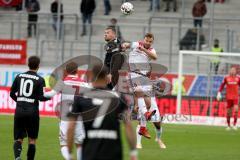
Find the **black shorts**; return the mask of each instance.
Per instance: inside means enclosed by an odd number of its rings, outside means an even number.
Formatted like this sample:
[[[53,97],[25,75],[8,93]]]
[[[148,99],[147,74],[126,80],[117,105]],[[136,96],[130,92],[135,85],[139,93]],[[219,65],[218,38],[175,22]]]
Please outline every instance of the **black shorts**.
[[[14,119],[14,140],[21,139],[28,137],[33,139],[37,139],[39,130],[39,116],[37,115],[19,116],[16,116],[15,114]]]

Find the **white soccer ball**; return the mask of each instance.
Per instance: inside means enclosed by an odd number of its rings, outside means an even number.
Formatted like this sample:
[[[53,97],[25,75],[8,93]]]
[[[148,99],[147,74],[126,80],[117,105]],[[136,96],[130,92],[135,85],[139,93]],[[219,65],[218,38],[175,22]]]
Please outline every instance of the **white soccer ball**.
[[[135,10],[134,9],[133,5],[129,2],[126,2],[122,4],[121,7],[121,11],[124,15],[128,15],[133,14],[131,13]]]

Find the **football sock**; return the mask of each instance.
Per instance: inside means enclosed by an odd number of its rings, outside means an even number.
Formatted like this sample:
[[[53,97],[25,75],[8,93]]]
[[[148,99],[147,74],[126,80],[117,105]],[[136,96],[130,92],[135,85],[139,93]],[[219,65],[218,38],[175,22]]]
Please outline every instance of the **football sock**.
[[[142,127],[146,127],[146,121],[147,121],[144,114],[147,112],[147,111],[144,100],[143,98],[138,98],[138,103],[139,111],[138,111],[140,115],[140,126]]]
[[[227,123],[230,128],[230,119],[231,117],[227,115]]]
[[[69,151],[67,147],[68,146],[63,146],[62,148],[61,146],[61,151],[62,155],[64,158],[66,160],[70,159]]]
[[[27,160],[34,160],[36,149],[36,148],[35,144],[29,144],[28,147],[27,156]]]
[[[234,118],[234,126],[236,126],[238,117],[238,115],[239,114],[235,113]]]
[[[162,127],[159,128],[161,129],[156,129],[156,138],[159,140],[161,137],[163,130],[162,132]]]
[[[15,159],[19,157],[20,157],[22,149],[22,143],[19,141],[15,141],[14,144],[13,149],[14,147],[14,153]]]
[[[77,160],[82,160],[82,147],[77,147]]]
[[[141,140],[142,136],[138,134],[140,127],[140,125],[137,125],[136,130],[136,134],[137,144],[141,144]]]

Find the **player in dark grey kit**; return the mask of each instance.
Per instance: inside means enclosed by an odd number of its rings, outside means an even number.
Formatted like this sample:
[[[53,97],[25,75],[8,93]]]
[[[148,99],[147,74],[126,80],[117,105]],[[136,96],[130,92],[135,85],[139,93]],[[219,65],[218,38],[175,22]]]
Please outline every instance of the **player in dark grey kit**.
[[[12,85],[10,95],[12,99],[16,102],[16,108],[14,118],[14,152],[15,160],[21,160],[20,155],[21,155],[23,139],[28,136],[29,143],[28,147],[27,156],[27,160],[33,160],[35,155],[36,149],[35,143],[38,136],[39,128],[39,101],[45,101],[50,99],[43,97],[43,88],[45,87],[45,83],[43,78],[37,74],[39,68],[40,60],[37,56],[33,56],[28,59],[28,63],[29,71],[17,75]]]
[[[137,152],[135,149],[135,134],[132,128],[131,121],[129,117],[130,115],[127,105],[124,102],[123,98],[120,99],[119,95],[115,92],[105,88],[107,88],[108,76],[107,78],[108,71],[106,67],[98,66],[94,66],[92,70],[92,80],[94,80],[92,83],[93,89],[84,93],[80,96],[81,95],[75,95],[75,97],[72,111],[73,112],[69,113],[70,121],[68,133],[68,142],[69,152],[71,153],[72,149],[74,128],[76,123],[74,122],[79,115],[81,115],[83,120],[85,131],[85,138],[83,142],[83,147],[82,156],[84,160],[122,160],[122,148],[120,130],[120,125],[119,121],[122,120],[124,123],[127,139],[131,150],[130,152],[131,160],[137,160]]]

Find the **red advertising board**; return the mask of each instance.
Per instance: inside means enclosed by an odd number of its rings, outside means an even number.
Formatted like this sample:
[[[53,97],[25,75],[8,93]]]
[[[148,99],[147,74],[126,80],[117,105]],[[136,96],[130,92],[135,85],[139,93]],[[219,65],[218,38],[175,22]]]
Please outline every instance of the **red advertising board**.
[[[26,64],[27,50],[27,44],[26,40],[5,40],[1,39],[0,42],[0,64]]]
[[[226,102],[224,101],[220,101],[220,102],[214,99],[212,102],[212,106],[210,109],[210,100],[205,97],[182,97],[181,110],[181,114],[185,115],[200,116],[222,117],[226,117]],[[158,107],[159,105],[160,112],[162,115],[165,114],[176,114],[176,110],[177,100],[176,96],[168,96],[160,98],[157,101]],[[240,111],[238,115],[240,118]]]
[[[3,7],[9,7],[9,6],[13,7],[18,5],[22,3],[22,0],[0,0],[0,6]]]
[[[206,98],[202,97],[183,97],[182,101],[181,114],[185,115],[200,116],[221,117],[225,117],[226,115],[226,104],[224,101],[220,102],[213,100],[212,106],[214,107],[210,108],[210,103]],[[10,92],[10,87],[0,87],[0,114],[13,114],[15,110],[16,104],[9,96]],[[157,102],[161,115],[168,114],[176,114],[176,97],[174,96],[166,96],[168,97],[163,97],[158,99]],[[56,109],[55,109],[57,105],[60,101],[61,99],[61,95],[56,95],[50,100],[45,102],[41,102],[39,106],[40,115],[43,116],[56,116]],[[240,116],[240,111],[239,113],[239,118]]]
[[[0,114],[13,114],[15,111],[16,104],[11,98],[9,95],[10,95],[10,87],[0,87]],[[39,105],[39,111],[41,116],[56,116],[56,109],[55,109],[57,105],[60,101],[61,97],[61,95],[55,95],[51,100],[44,102],[40,102]]]

